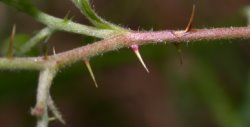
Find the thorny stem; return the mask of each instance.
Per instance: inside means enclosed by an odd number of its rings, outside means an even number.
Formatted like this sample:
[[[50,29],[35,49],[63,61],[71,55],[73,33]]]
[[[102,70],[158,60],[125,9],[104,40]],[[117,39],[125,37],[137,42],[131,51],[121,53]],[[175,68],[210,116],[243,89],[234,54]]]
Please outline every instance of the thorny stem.
[[[175,33],[180,33],[180,31],[172,31],[170,30],[154,32],[131,32],[124,34],[122,34],[106,39],[84,46],[51,56],[48,56],[48,60],[43,60],[43,57],[36,57],[14,58],[11,60],[4,58],[0,58],[0,69],[18,69],[39,70],[44,69],[45,65],[52,62],[56,62],[58,67],[63,67],[71,64],[77,61],[84,59],[88,59],[95,56],[109,51],[116,50],[121,48],[128,47],[134,44],[141,45],[156,43],[178,43],[194,41],[207,40],[230,39],[250,39],[250,27],[232,27],[230,28],[224,28],[202,29],[194,29],[182,36],[175,36],[174,32]]]
[[[177,44],[182,42],[186,42],[204,40],[231,39],[250,39],[250,26],[246,27],[217,28],[209,29],[192,29],[192,23],[195,11],[195,7],[193,7],[193,11],[188,25],[185,31],[174,31],[170,30],[154,32],[139,32],[122,29],[100,18],[92,9],[89,3],[89,0],[84,0],[80,2],[79,0],[72,0],[74,4],[80,8],[86,16],[96,27],[87,26],[82,24],[76,23],[70,20],[66,20],[54,17],[40,11],[31,5],[28,1],[14,0],[0,0],[0,1],[10,5],[28,14],[38,21],[46,25],[48,27],[42,30],[27,43],[21,52],[23,54],[32,48],[35,44],[52,34],[53,30],[58,30],[91,36],[104,39],[100,41],[68,51],[50,56],[45,55],[46,59],[43,56],[35,57],[12,58],[13,39],[11,44],[10,42],[9,58],[0,58],[0,70],[6,69],[7,70],[16,70],[20,69],[24,70],[40,70],[40,74],[37,92],[37,101],[32,113],[33,115],[37,116],[37,127],[48,127],[49,122],[48,107],[60,121],[64,123],[60,113],[55,106],[49,92],[53,80],[58,70],[77,61],[84,60],[89,60],[90,58],[109,51],[115,50],[133,45],[142,45],[156,43],[172,43]],[[93,74],[91,74],[93,79],[95,80]],[[88,68],[90,67],[87,62]]]
[[[234,39],[241,38],[245,39],[250,38],[250,27],[240,27],[236,28],[233,27],[229,28],[225,28],[203,29],[199,29],[193,30],[189,32],[183,36],[176,36],[172,33],[179,33],[179,31],[168,31],[170,30],[155,32],[133,32],[125,34],[119,35],[115,37],[107,39],[85,46],[65,52],[59,54],[54,57],[53,58],[57,60],[61,65],[67,65],[71,63],[82,59],[91,57],[110,51],[120,49],[118,48],[128,47],[134,44],[141,45],[156,43],[177,43],[194,41],[205,40],[229,39]]]

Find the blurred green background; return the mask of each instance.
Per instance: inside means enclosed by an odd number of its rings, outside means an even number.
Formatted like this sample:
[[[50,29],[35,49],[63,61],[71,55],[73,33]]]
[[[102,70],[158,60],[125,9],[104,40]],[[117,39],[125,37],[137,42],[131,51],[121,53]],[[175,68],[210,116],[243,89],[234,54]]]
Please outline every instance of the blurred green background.
[[[150,75],[146,73],[134,54],[127,48],[107,53],[90,60],[99,85],[98,90],[94,85],[85,66],[81,61],[61,71],[55,79],[51,90],[52,96],[67,122],[67,127],[250,127],[250,40],[220,40],[215,41],[186,42],[181,44],[183,64],[180,64],[179,55],[175,46],[170,44],[148,45],[141,47],[141,53],[150,71]],[[190,15],[193,3],[197,7],[194,24],[194,28],[207,28],[220,27],[247,26],[247,16],[243,14],[243,8],[250,4],[250,0],[151,0],[92,0],[97,13],[109,21],[134,30],[145,30],[184,29]],[[34,71],[4,71],[0,70],[0,127],[34,127],[36,119],[30,115],[30,109],[35,103],[38,72]],[[9,37],[12,26],[16,24],[18,34],[27,34],[19,40],[32,35],[44,26],[34,20],[30,17],[0,3],[0,45],[4,46],[5,39]],[[34,0],[41,10],[52,15],[63,18],[69,10],[75,21],[85,24],[90,24],[73,5],[69,0]],[[55,46],[57,53],[90,43],[91,38],[62,32],[56,32],[49,41],[50,47]],[[30,55],[42,55],[40,44],[34,50]],[[51,123],[51,127],[65,127],[56,121]]]

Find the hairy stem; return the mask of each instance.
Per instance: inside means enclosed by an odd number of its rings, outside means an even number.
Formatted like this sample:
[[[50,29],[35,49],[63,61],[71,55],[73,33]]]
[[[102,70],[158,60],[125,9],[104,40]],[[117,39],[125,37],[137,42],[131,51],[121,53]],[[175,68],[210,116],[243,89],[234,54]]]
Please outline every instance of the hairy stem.
[[[44,114],[40,117],[38,118],[36,127],[48,127],[49,123],[48,109],[48,107],[45,107],[44,112]]]
[[[5,58],[0,58],[0,70],[5,70],[3,69],[8,70],[39,70],[43,69],[45,65],[47,62],[48,61],[44,61],[42,58],[38,57],[30,58],[32,57],[26,57],[24,58],[15,58],[11,59]]]
[[[131,32],[122,34],[115,36],[84,46],[57,54],[50,56],[48,56],[48,60],[44,60],[43,57],[36,57],[28,58],[30,57],[20,58],[14,58],[11,60],[4,58],[0,58],[0,69],[27,69],[29,70],[34,69],[39,70],[43,69],[45,65],[52,62],[56,62],[58,66],[63,67],[70,64],[83,59],[88,59],[97,55],[102,54],[109,51],[116,50],[121,48],[128,47],[134,44],[141,45],[156,43],[182,43],[193,41],[207,40],[230,39],[250,39],[250,27],[232,27],[230,28],[224,28],[202,29],[196,29],[184,34],[179,35],[175,33],[180,33],[183,31],[173,31],[169,30],[156,32]]]
[[[99,54],[102,54],[109,51],[116,50],[120,48],[128,47],[134,44],[141,45],[156,43],[178,43],[203,40],[207,40],[228,39],[238,39],[236,38],[249,39],[250,37],[250,27],[241,27],[237,28],[223,28],[205,29],[201,29],[193,30],[181,36],[177,36],[173,33],[180,33],[180,31],[169,31],[169,30],[157,32],[132,32],[125,34],[118,35],[114,37],[107,39],[88,45],[81,47],[65,52],[64,52],[52,57],[57,60],[59,64],[63,65],[67,65],[76,61],[84,59],[95,56]]]
[[[37,92],[37,97],[36,104],[34,109],[32,109],[32,115],[37,116],[38,121],[37,122],[37,127],[47,127],[49,122],[48,109],[48,104],[50,100],[49,101],[50,93],[50,88],[54,77],[55,77],[57,70],[56,72],[56,68],[52,67],[48,67],[44,69],[40,72],[39,82]]]

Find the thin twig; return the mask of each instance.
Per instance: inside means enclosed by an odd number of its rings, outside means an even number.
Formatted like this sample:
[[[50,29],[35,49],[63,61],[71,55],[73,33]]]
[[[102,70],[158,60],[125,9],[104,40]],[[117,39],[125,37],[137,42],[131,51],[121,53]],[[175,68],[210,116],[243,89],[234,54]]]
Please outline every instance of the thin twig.
[[[40,73],[38,86],[37,91],[37,98],[35,107],[32,109],[31,114],[37,117],[38,121],[37,122],[37,127],[47,127],[49,123],[48,108],[49,99],[50,95],[50,89],[54,76],[55,78],[56,72],[57,72],[55,67],[49,67],[48,65],[48,67],[42,70],[41,71]]]
[[[23,55],[28,52],[41,41],[45,39],[52,34],[54,30],[47,27],[45,28],[44,28],[41,30],[34,36],[23,45],[20,49],[19,55]]]

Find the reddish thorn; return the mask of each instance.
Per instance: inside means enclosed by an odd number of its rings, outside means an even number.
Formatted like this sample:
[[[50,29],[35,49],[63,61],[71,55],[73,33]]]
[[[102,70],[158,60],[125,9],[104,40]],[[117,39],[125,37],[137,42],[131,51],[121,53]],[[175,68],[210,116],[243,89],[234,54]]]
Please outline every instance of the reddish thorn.
[[[142,65],[149,74],[149,71],[141,56],[139,50],[139,46],[134,44],[134,45],[129,46],[131,47],[131,48],[134,52]]]

